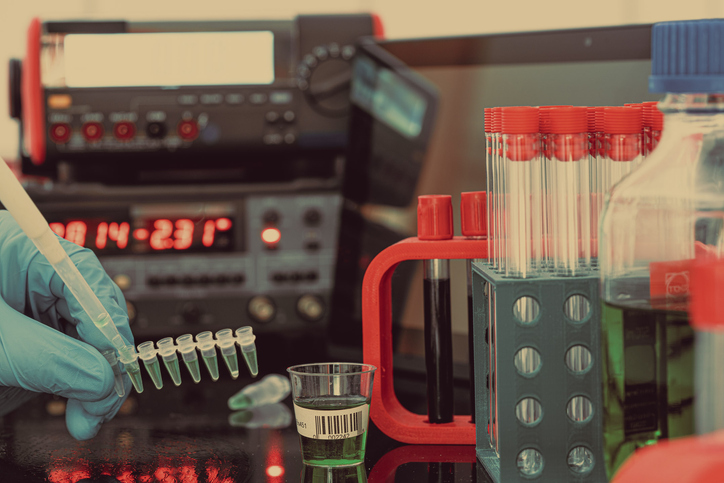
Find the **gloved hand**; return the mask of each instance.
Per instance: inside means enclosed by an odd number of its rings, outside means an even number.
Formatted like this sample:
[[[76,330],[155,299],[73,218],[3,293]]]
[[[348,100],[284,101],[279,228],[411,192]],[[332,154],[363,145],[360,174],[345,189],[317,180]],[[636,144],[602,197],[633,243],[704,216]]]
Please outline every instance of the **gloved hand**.
[[[113,348],[111,344],[95,326],[45,257],[40,253],[7,211],[0,211],[0,387],[0,405],[0,415],[14,409],[9,406],[25,398],[21,391],[45,392],[67,397],[66,424],[71,435],[78,440],[90,439],[96,435],[102,423],[112,418],[130,392],[130,378],[124,374],[125,397],[119,398],[113,388],[114,378],[111,367],[100,352]],[[134,342],[129,326],[125,300],[119,288],[114,284],[92,252],[62,239],[61,244],[108,312],[120,333],[129,344]]]

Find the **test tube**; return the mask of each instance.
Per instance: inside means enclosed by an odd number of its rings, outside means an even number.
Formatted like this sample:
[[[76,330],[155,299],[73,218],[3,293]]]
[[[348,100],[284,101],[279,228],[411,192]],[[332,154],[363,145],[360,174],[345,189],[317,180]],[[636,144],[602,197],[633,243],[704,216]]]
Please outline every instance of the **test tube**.
[[[603,205],[605,192],[605,165],[604,161],[605,157],[603,146],[604,146],[604,106],[588,107],[589,123],[590,156],[591,164],[591,253],[591,260],[592,268],[598,268],[598,234],[601,214],[603,209]],[[593,122],[591,122],[591,113],[593,113]]]
[[[231,375],[232,379],[236,379],[239,374],[239,368],[236,350],[236,344],[234,339],[232,329],[224,329],[216,332],[217,345],[218,344],[224,361]]]
[[[218,366],[218,361],[215,343],[213,335],[210,331],[206,331],[199,333],[196,337],[197,343],[205,364],[213,381],[217,381],[219,377]]]
[[[460,208],[461,216],[461,234],[468,239],[477,240],[486,239],[488,222],[487,211],[487,192],[462,192]],[[473,335],[474,316],[472,290],[472,263],[481,260],[477,259],[466,259],[467,287],[468,331],[468,353],[469,369],[471,416],[471,422],[475,422],[474,350]]]
[[[505,206],[504,216],[506,223],[505,274],[510,277],[525,278],[534,277],[541,266],[542,243],[541,217],[542,195],[542,180],[540,176],[541,169],[539,160],[540,144],[538,108],[525,106],[518,107],[506,107],[502,109],[502,140],[504,148]]]
[[[178,346],[185,364],[195,383],[200,382],[200,371],[197,352],[196,351],[196,347],[193,341],[193,336],[190,334],[185,334],[175,339]]]
[[[255,343],[255,337],[252,332],[251,326],[247,326],[237,329],[235,333],[237,338],[237,342],[240,347],[242,355],[252,376],[256,377],[259,371],[258,367],[257,354]]]
[[[604,111],[604,138],[606,159],[605,166],[607,172],[606,179],[607,184],[606,191],[610,190],[614,185],[633,170],[642,161],[642,112],[641,108],[623,107],[607,107]]]
[[[492,125],[493,117],[492,108],[484,108],[484,124],[486,144],[486,199],[486,210],[491,209],[493,203],[491,198],[493,195],[493,187],[494,177],[492,164],[493,160],[492,154],[493,150]],[[487,262],[492,265],[494,258],[494,252],[493,243],[487,243]],[[492,216],[486,216],[486,231],[488,235],[492,237],[493,232],[491,228]]]
[[[178,387],[181,383],[181,378],[180,367],[176,350],[176,348],[171,337],[167,337],[158,341],[157,344],[159,353],[162,357],[165,366],[172,379],[173,383]]]
[[[550,111],[550,128],[551,132],[548,143],[552,156],[551,169],[551,233],[555,274],[562,276],[577,276],[590,266],[591,255],[590,200],[590,188],[588,154],[587,116],[585,107],[558,107]]]
[[[157,389],[161,389],[163,385],[160,366],[156,353],[153,341],[149,341],[138,345],[139,358],[143,361],[148,373]]]
[[[541,161],[542,199],[541,215],[542,243],[542,265],[541,269],[544,271],[551,271],[554,269],[551,224],[553,204],[552,200],[553,184],[552,186],[553,158],[551,135],[550,112],[555,109],[561,107],[573,107],[569,105],[550,105],[539,107],[539,130],[541,138],[541,152],[540,157]]]
[[[429,422],[434,424],[453,422],[453,371],[449,260],[443,259],[423,260],[424,282],[424,339],[427,382],[427,401]],[[418,239],[423,240],[445,240],[453,237],[452,205],[450,195],[428,195],[418,197]]]
[[[643,102],[643,155],[644,159],[653,152],[660,139],[663,128],[663,122],[664,118],[663,113],[659,110],[657,101]]]
[[[493,107],[492,112],[493,156],[492,164],[493,166],[493,202],[492,211],[494,218],[493,240],[495,257],[493,268],[498,272],[504,272],[504,238],[506,234],[505,227],[504,212],[505,194],[504,196],[505,181],[503,168],[502,145],[502,138],[501,134],[502,126],[502,107]]]

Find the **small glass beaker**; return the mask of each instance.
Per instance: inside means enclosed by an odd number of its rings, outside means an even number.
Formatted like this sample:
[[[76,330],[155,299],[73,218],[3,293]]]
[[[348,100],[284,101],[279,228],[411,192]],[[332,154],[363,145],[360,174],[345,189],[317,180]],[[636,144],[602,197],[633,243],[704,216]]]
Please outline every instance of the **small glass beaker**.
[[[375,367],[369,364],[351,363],[319,363],[292,366],[287,369],[290,375],[297,428],[299,434],[303,462],[308,465],[317,466],[348,466],[360,464],[364,461],[369,412]]]

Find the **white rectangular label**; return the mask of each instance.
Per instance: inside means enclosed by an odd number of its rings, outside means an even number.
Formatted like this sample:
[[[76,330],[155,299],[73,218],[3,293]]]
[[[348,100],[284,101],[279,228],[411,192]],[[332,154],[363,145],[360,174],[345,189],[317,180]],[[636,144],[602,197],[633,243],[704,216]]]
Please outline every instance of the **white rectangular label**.
[[[299,407],[295,403],[294,407],[298,431],[300,435],[310,438],[328,440],[352,438],[363,434],[367,428],[369,413],[369,405],[365,404],[351,408],[336,410],[318,410]]]

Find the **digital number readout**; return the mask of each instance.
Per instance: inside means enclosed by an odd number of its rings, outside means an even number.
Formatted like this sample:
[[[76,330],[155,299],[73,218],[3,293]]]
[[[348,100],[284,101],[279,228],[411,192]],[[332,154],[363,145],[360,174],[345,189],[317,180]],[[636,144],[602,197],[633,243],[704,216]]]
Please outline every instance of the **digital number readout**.
[[[59,236],[80,246],[89,248],[98,254],[165,252],[196,252],[233,250],[233,221],[227,217],[207,217],[202,219],[180,218],[142,218],[133,222],[133,227],[129,221],[110,221],[95,219],[79,219],[50,223],[51,230]]]

